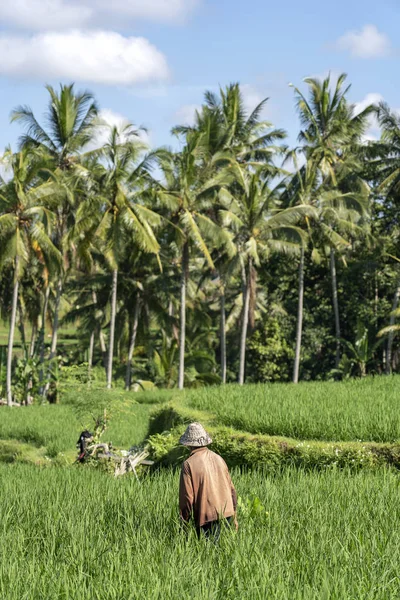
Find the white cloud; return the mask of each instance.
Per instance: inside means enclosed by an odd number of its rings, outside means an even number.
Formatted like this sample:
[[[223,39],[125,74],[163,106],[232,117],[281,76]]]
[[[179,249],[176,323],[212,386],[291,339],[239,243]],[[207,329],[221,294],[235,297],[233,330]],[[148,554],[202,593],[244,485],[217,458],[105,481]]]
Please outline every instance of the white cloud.
[[[122,130],[126,125],[130,124],[129,119],[119,113],[115,112],[110,109],[102,109],[99,114],[99,119],[105,122],[107,126],[112,127],[116,126],[118,130]]]
[[[377,93],[368,93],[364,98],[364,99],[357,103],[355,103],[355,114],[359,114],[360,113],[370,105],[376,105],[380,103],[380,102],[384,100],[384,98],[381,94]]]
[[[265,98],[266,97],[255,87],[249,84],[242,84],[240,87],[242,92],[245,110],[250,114]],[[263,113],[265,109],[264,107]]]
[[[61,0],[1,0],[0,5],[0,22],[4,21],[21,28],[32,29],[66,29],[72,27],[78,27],[82,25],[90,19],[92,15],[92,11],[90,7],[76,4],[67,4]]]
[[[195,104],[189,104],[181,107],[177,110],[174,116],[175,120],[176,120],[176,124],[190,126],[195,123],[195,115],[196,111],[200,111],[202,106]]]
[[[118,33],[101,31],[85,32],[76,30],[63,33],[43,33],[27,38],[5,35],[0,36],[0,56],[8,58],[0,62],[0,75],[47,80],[55,78],[106,84],[121,84],[126,85],[146,82],[146,81],[167,79],[169,74],[166,60],[163,54],[145,38],[137,37],[124,37]]]
[[[364,98],[364,99],[354,105],[354,110],[355,114],[359,114],[370,105],[376,105],[385,99],[381,94],[377,93],[368,93]],[[369,115],[369,125],[367,130],[363,137],[364,142],[372,141],[376,141],[380,136],[380,130],[378,121],[375,114]]]
[[[100,125],[96,128],[96,132],[93,139],[84,150],[87,151],[99,148],[106,144],[109,138],[110,132],[110,127],[116,127],[120,133],[127,125],[132,124],[128,118],[120,114],[109,109],[102,109],[99,113],[99,118],[105,125]],[[150,141],[148,133],[142,130],[139,133],[140,139],[149,146]],[[127,139],[121,136],[121,141],[122,143]]]
[[[77,27],[95,27],[119,21],[126,25],[126,20],[132,21],[139,18],[158,21],[175,22],[183,21],[195,7],[199,0],[112,0],[52,0],[0,0],[0,20],[21,28],[33,30],[67,29]]]
[[[339,50],[345,51],[349,51],[352,57],[359,58],[381,58],[389,55],[392,49],[390,40],[386,34],[382,33],[373,25],[365,25],[360,31],[349,31],[336,41],[336,45]]]
[[[381,134],[381,130],[379,124],[376,114],[372,113],[369,117],[369,126],[366,132],[363,137],[363,142],[374,141],[379,139]],[[368,106],[373,104],[378,105],[379,103],[384,101],[384,97],[378,93],[368,93],[364,99],[354,105],[355,110],[355,114],[358,114]],[[392,112],[400,116],[400,108],[395,108],[391,107]]]
[[[12,177],[12,170],[10,161],[8,157],[5,157],[6,149],[5,147],[0,154],[0,177],[6,181],[8,181],[13,178]]]

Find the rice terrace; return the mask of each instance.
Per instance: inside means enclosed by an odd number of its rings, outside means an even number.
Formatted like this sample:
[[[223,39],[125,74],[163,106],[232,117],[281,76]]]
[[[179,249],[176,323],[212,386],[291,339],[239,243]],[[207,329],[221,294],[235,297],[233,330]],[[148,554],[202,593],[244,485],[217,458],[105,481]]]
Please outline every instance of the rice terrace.
[[[245,386],[240,395],[248,410],[237,414],[234,399],[239,397],[239,387],[207,388],[185,392],[142,393],[90,390],[83,386],[64,391],[60,405],[36,406],[2,411],[0,427],[0,532],[0,597],[9,599],[78,598],[196,598],[395,598],[399,594],[398,567],[400,446],[395,444],[400,432],[398,377],[386,379],[370,379],[356,382],[299,384],[299,388],[275,385]],[[199,418],[199,413],[215,439],[215,449],[226,458],[239,494],[239,531],[222,537],[218,546],[210,548],[206,540],[197,541],[193,531],[183,537],[177,511],[177,492],[182,454],[176,454],[176,440],[188,421]],[[102,469],[74,464],[77,433],[88,422],[94,405],[110,410],[110,426],[104,436],[120,447],[140,445],[147,436],[155,463],[154,469],[139,471],[139,482],[130,474],[117,479]],[[258,407],[262,397],[267,397],[265,417]]]
[[[334,3],[197,0],[0,0],[0,513],[0,600],[400,600],[400,105],[397,73],[399,9],[396,2]]]

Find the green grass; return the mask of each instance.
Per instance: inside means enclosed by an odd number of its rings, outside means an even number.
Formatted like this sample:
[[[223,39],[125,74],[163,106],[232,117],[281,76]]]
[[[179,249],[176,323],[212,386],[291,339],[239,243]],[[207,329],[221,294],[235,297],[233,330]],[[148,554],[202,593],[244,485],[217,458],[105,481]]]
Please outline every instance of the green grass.
[[[302,439],[345,441],[359,440],[363,441],[392,442],[400,439],[400,376],[370,378],[345,382],[324,382],[306,383],[295,386],[290,384],[250,385],[242,387],[234,385],[204,388],[186,392],[185,401],[189,407],[215,414],[219,423],[244,431]]]
[[[93,425],[92,415],[97,416],[102,414],[104,407],[111,408],[110,412],[111,418],[110,425],[104,435],[104,441],[111,440],[116,447],[127,448],[143,441],[147,435],[149,414],[152,409],[152,405],[135,401],[136,395],[117,391],[108,392],[104,390],[92,391],[83,386],[63,395],[67,404],[57,405],[34,406],[8,409],[4,407],[0,408],[0,440],[8,440],[12,439],[38,447],[44,447],[49,455],[55,456],[59,453],[67,453],[71,460],[76,454],[75,445],[81,431],[85,428],[91,429]]]
[[[187,539],[179,529],[177,517],[178,475],[166,470],[144,478],[139,485],[132,477],[116,480],[102,473],[78,467],[45,469],[23,466],[2,466],[0,471],[0,597],[4,600],[37,600],[50,599],[87,600],[171,600],[193,598],[200,600],[258,599],[301,600],[395,599],[400,595],[399,565],[400,507],[399,501],[400,481],[397,475],[389,471],[352,475],[346,472],[307,473],[288,469],[284,474],[272,476],[261,472],[232,474],[242,502],[259,497],[266,510],[257,516],[239,512],[240,530],[238,535],[225,533],[218,548],[196,540],[192,533]]]
[[[177,503],[179,473],[166,469],[144,473],[139,483],[131,475],[116,479],[102,471],[81,466],[60,466],[62,453],[73,459],[78,432],[90,423],[90,413],[100,414],[105,406],[111,407],[112,420],[104,438],[123,448],[141,442],[147,434],[150,414],[156,405],[172,400],[184,412],[207,411],[216,431],[225,431],[228,452],[252,451],[250,441],[254,438],[254,451],[260,451],[260,442],[247,432],[237,448],[222,425],[234,425],[251,433],[271,427],[274,433],[326,439],[399,439],[397,388],[400,378],[395,377],[340,384],[310,384],[297,386],[261,386],[210,388],[182,393],[171,392],[136,394],[77,386],[63,391],[62,404],[0,410],[0,600],[143,600],[173,600],[191,598],[198,600],[389,600],[400,597],[398,566],[400,559],[400,480],[397,471],[388,468],[355,472],[334,467],[317,471],[300,468],[233,470],[232,474],[240,499],[238,534],[226,531],[218,547],[197,540],[192,529],[186,536],[179,526]],[[47,457],[57,458],[51,469],[33,466],[51,464]],[[216,448],[224,453],[221,435]]]
[[[58,337],[59,343],[62,345],[74,343],[75,344],[77,343],[76,334],[76,327],[61,327],[59,330]],[[0,322],[0,346],[7,346],[8,343],[9,327],[8,323]],[[19,328],[16,327],[14,336],[14,344],[17,348],[21,343],[21,337]],[[28,323],[25,328],[25,335],[27,343],[30,343],[32,330]],[[45,342],[49,344],[51,343],[51,328],[47,326]]]

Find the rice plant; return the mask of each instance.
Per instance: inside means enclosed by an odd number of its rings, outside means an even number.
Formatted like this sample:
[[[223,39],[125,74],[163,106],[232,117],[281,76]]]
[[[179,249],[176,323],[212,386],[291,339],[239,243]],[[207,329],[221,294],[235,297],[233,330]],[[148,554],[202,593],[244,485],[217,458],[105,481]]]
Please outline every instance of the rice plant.
[[[237,535],[227,531],[217,547],[197,538],[191,530],[187,536],[180,528],[177,515],[178,472],[164,471],[144,477],[140,484],[133,478],[114,479],[102,473],[77,467],[44,469],[20,465],[0,468],[0,597],[4,600],[41,600],[45,598],[76,600],[118,600],[195,598],[199,600],[243,599],[316,600],[373,599],[396,598],[400,596],[399,561],[400,509],[398,500],[400,484],[397,474],[390,471],[353,474],[342,472],[307,473],[293,470],[273,475],[260,471],[232,473],[241,500],[239,512],[240,529]]]
[[[294,386],[290,384],[269,384],[248,385],[244,387],[232,385],[194,390],[186,393],[186,402],[193,408],[209,411],[215,414],[218,422],[245,431],[285,436],[300,439],[313,439],[341,441],[359,440],[364,441],[391,442],[400,439],[400,376],[370,378],[340,382],[321,382],[305,383]]]

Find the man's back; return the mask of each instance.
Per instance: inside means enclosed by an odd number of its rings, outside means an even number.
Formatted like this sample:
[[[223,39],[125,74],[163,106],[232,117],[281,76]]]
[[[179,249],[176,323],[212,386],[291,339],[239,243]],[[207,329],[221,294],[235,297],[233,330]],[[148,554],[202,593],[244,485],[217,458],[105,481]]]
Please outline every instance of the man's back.
[[[200,447],[193,450],[190,456],[182,465],[180,485],[180,511],[183,519],[188,522],[192,510],[195,522],[198,527],[221,518],[227,518],[235,515],[236,501],[236,493],[225,461],[218,455],[211,451],[206,447]]]

